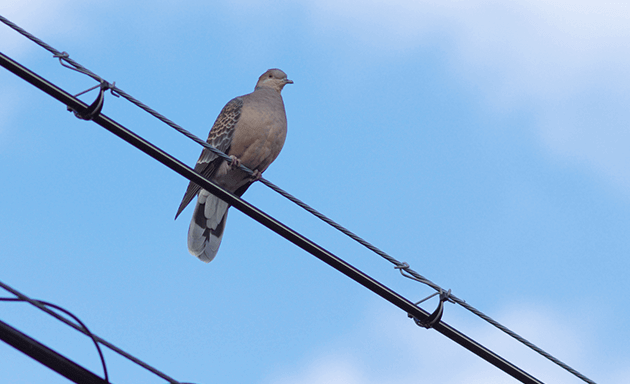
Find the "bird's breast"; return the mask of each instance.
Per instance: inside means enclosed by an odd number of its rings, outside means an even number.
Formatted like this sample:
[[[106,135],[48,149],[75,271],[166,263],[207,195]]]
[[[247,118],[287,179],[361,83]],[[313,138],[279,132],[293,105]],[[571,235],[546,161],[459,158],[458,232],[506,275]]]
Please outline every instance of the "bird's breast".
[[[262,105],[244,110],[237,124],[229,153],[239,158],[242,164],[253,170],[264,171],[275,159],[279,154],[285,142],[287,131],[287,122],[281,98],[275,100],[262,100],[261,103],[268,102],[273,105],[266,106]],[[272,113],[273,110],[281,109],[281,113]]]

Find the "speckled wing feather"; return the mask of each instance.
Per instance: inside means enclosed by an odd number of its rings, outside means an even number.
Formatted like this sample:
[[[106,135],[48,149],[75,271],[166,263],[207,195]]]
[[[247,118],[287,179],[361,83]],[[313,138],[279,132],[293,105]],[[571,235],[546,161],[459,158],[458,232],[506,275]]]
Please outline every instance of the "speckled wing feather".
[[[238,97],[228,102],[222,110],[216,120],[208,136],[207,142],[214,147],[225,153],[229,151],[234,133],[234,129],[241,115],[243,103],[242,98]],[[203,176],[210,179],[213,175],[223,159],[210,151],[204,148],[195,166],[194,170]],[[195,183],[191,181],[189,184],[175,217],[175,220],[179,215],[197,194],[201,188]]]

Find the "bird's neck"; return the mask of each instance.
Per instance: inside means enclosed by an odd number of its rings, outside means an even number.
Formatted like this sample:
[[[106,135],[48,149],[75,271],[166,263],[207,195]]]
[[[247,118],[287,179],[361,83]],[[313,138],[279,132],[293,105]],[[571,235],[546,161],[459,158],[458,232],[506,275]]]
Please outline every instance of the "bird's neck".
[[[264,90],[274,91],[280,94],[281,90],[282,89],[277,89],[272,87],[266,86],[262,86],[262,85],[260,86],[256,86],[255,91],[266,91]]]

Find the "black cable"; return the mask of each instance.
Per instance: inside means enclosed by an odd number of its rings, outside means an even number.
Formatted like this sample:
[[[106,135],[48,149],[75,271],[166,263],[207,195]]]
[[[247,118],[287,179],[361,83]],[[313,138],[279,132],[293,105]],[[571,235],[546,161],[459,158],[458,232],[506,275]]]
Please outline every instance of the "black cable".
[[[239,198],[200,175],[183,163],[103,114],[93,117],[93,121],[191,181],[196,183],[227,203],[326,263],[406,312],[418,320],[423,321],[429,317],[428,313],[400,295],[310,240],[243,200]],[[475,341],[440,320],[433,328],[444,335],[523,383],[541,383],[540,381]],[[0,65],[64,104],[76,111],[83,111],[87,108],[86,104],[11,59],[0,53]]]
[[[563,362],[492,318],[456,296],[413,270],[406,262],[401,262],[326,216],[265,178],[261,177],[259,181],[281,195],[313,215],[391,263],[405,276],[427,285],[440,294],[448,292],[448,301],[458,304],[500,330],[589,384],[595,384],[591,380]],[[0,15],[0,20],[23,35],[49,51],[60,60],[61,65],[87,75],[109,87],[115,96],[121,96],[174,129],[228,162],[233,161],[229,156],[172,121],[120,89],[114,83],[110,84],[69,57],[68,53],[60,52],[36,37]],[[241,164],[239,168],[250,175],[254,172]],[[71,65],[64,64],[65,60]],[[408,274],[404,275],[403,270]]]
[[[102,364],[104,375],[104,380],[109,383],[108,373],[104,357],[102,351],[98,342],[96,338],[89,330],[85,324],[76,316],[69,311],[55,304],[49,302],[38,300],[33,300],[33,301],[45,306],[54,308],[60,311],[73,318],[83,329],[87,335],[91,338],[96,348],[100,358]],[[25,300],[20,298],[8,298],[0,297],[0,301],[11,302],[29,302]]]
[[[183,384],[144,362],[119,348],[95,334],[91,334],[93,338],[106,347],[149,371],[173,384]],[[81,327],[43,305],[4,283],[0,280],[0,288],[2,288],[24,301],[27,302],[68,325],[81,332],[89,336],[90,335]],[[4,55],[0,52],[0,58]]]
[[[71,360],[33,339],[0,320],[0,339],[22,352],[77,384],[109,384],[109,382],[104,380],[90,371],[79,365]]]

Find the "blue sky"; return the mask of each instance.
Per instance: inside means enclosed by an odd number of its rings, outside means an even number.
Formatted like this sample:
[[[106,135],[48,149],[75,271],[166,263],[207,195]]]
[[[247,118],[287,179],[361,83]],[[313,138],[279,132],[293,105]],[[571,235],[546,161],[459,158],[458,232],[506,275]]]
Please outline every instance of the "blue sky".
[[[517,1],[513,2],[337,1],[121,2],[0,0],[0,13],[204,139],[222,105],[232,98],[252,91],[258,76],[271,67],[282,68],[295,83],[283,91],[290,129],[284,150],[264,176],[310,204],[598,382],[626,383],[630,380],[629,313],[630,227],[630,96],[630,20],[629,3]],[[0,280],[33,297],[57,303],[79,316],[95,333],[181,381],[200,383],[402,383],[421,378],[429,382],[458,383],[516,382],[510,377],[435,332],[418,328],[401,311],[233,209],[217,259],[207,266],[188,254],[185,240],[191,208],[172,221],[188,182],[94,124],[74,118],[65,107],[3,69],[0,75],[0,169],[3,186],[0,190]],[[388,264],[260,185],[254,185],[243,197],[414,301],[432,293],[428,288],[403,278]],[[460,308],[449,304],[442,319],[547,383],[581,382]],[[0,318],[98,373],[98,357],[89,341],[25,304],[0,304]],[[125,101],[108,95],[103,112],[192,166],[201,148]],[[49,53],[0,24],[0,50],[74,94],[93,85],[91,79],[61,67]],[[0,344],[0,381],[14,383],[61,383],[67,381],[4,344]],[[157,378],[108,351],[107,362],[113,383],[160,382]]]

